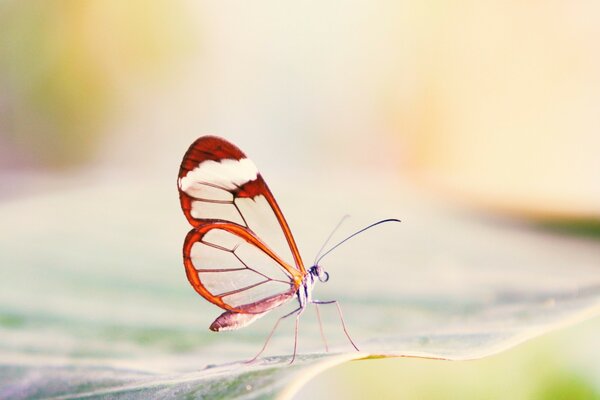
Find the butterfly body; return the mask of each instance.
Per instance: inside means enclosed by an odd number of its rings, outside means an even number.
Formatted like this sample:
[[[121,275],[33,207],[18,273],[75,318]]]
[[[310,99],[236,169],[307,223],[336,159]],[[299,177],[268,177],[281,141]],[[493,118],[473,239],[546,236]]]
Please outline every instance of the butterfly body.
[[[215,332],[239,329],[249,325],[269,312],[268,311],[255,313],[251,307],[245,309],[243,313],[227,311],[220,315],[211,325],[209,329]],[[302,283],[293,297],[297,298],[300,309],[304,309],[313,299],[312,294],[316,281],[320,279],[315,267],[312,267],[304,277]],[[262,301],[271,303],[274,308],[281,304],[285,303],[290,300],[289,294],[284,293]],[[262,304],[261,309],[265,306]],[[321,270],[323,268],[317,267]]]

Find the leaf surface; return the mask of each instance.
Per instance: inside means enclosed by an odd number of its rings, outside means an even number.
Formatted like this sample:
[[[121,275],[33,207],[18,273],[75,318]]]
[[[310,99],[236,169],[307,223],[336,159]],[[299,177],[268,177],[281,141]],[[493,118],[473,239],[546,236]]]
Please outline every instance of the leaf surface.
[[[593,240],[552,234],[509,221],[490,221],[477,214],[450,208],[401,187],[391,187],[383,180],[366,180],[361,190],[351,190],[353,183],[342,178],[331,181],[308,180],[274,191],[290,223],[307,264],[344,212],[353,215],[334,238],[334,242],[378,218],[400,217],[402,224],[389,224],[364,233],[325,258],[321,264],[331,275],[330,281],[317,287],[314,295],[321,300],[339,299],[350,332],[362,350],[357,354],[345,339],[334,307],[320,309],[332,352],[324,353],[314,309],[308,310],[300,321],[300,359],[289,367],[288,362],[293,343],[293,321],[283,323],[268,349],[266,358],[251,366],[240,362],[256,354],[277,317],[288,310],[283,308],[240,331],[216,334],[206,329],[221,311],[196,295],[186,280],[181,259],[181,245],[188,227],[180,211],[173,186],[152,181],[83,184],[71,190],[7,201],[0,205],[0,217],[4,228],[0,233],[0,398],[205,398],[261,398],[286,397],[321,370],[349,360],[370,357],[405,356],[458,360],[484,357],[561,326],[598,315],[600,308],[600,246]]]

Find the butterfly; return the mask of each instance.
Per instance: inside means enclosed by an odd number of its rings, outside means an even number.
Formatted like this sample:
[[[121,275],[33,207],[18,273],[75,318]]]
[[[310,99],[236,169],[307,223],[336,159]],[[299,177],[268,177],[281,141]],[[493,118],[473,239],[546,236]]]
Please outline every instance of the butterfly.
[[[336,305],[345,335],[355,349],[359,350],[349,334],[339,304],[336,300],[322,301],[313,298],[312,294],[316,281],[327,282],[330,276],[319,263],[320,259],[342,243],[364,230],[384,222],[399,221],[395,219],[383,220],[362,229],[334,246],[306,269],[288,224],[280,208],[266,183],[253,162],[237,147],[225,139],[214,136],[204,136],[197,139],[186,152],[181,163],[177,182],[181,207],[187,220],[193,227],[186,236],[183,247],[183,260],[187,277],[194,290],[208,301],[224,310],[208,328],[215,332],[240,329],[247,326],[271,311],[294,299],[299,303],[295,309],[279,318],[273,327],[262,348],[250,362],[254,361],[263,353],[278,325],[285,318],[295,316],[295,337],[293,354],[290,363],[295,360],[297,350],[299,318],[309,304],[314,304],[320,324],[319,305],[332,304]],[[327,351],[327,343],[321,326],[321,333]]]

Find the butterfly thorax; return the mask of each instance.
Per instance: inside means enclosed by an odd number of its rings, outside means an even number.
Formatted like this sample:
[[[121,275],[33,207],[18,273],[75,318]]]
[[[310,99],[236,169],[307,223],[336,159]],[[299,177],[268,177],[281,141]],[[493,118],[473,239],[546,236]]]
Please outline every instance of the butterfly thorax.
[[[329,274],[319,265],[315,265],[310,268],[308,272],[305,276],[298,290],[297,295],[300,307],[304,308],[306,305],[312,301],[312,291],[317,281],[318,280],[322,282],[327,282],[329,278]]]

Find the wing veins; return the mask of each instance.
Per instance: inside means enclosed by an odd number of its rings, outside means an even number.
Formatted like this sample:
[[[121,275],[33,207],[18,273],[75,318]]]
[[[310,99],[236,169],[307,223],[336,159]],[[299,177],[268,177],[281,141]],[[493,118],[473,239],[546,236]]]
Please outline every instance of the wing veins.
[[[235,197],[234,199],[232,202],[232,203],[236,209],[238,213],[243,221],[246,228],[250,228],[245,218],[239,208],[237,204],[236,202],[235,204]]]
[[[193,201],[198,201],[210,203],[221,204],[234,204],[234,201],[230,200],[220,200],[210,199],[200,198],[189,195],[188,195],[192,200]]]
[[[253,288],[273,280],[268,278],[266,280],[241,288],[237,289],[217,295],[215,296],[221,298],[228,296],[242,292]]]
[[[200,273],[209,272],[222,272],[237,271],[241,271],[246,269],[248,268],[243,267],[241,268],[233,268],[229,269],[225,268],[219,269],[196,269],[196,271]]]
[[[250,270],[262,276],[267,279],[272,281],[279,282],[287,284],[291,286],[292,283],[289,281],[284,281],[279,279],[275,279],[271,277],[270,277],[265,274],[250,267],[236,254],[234,249],[233,253],[234,255],[238,260],[238,261],[244,265],[246,269]],[[286,272],[283,268],[284,274],[285,272],[287,276],[287,270]]]
[[[233,195],[233,194],[230,189],[225,188],[225,187],[208,182],[204,181],[198,181],[197,183],[201,185],[203,185],[211,187],[225,191]]]
[[[224,251],[228,252],[233,253],[233,250],[228,249],[222,246],[214,244],[214,243],[203,241],[205,240],[200,240],[200,242],[208,246]]]
[[[232,253],[244,267],[243,268],[221,269],[201,269],[193,268],[198,272],[220,272],[235,271],[239,271],[247,269],[265,278],[269,281],[279,282],[285,284],[292,286],[292,282],[278,279],[272,278],[248,266],[234,251],[240,246],[236,245],[234,249],[232,250],[226,248],[212,243],[201,240],[200,242],[208,246],[227,252]],[[284,269],[282,269],[285,274],[288,275],[288,272]],[[186,258],[190,259],[193,257],[183,256]],[[218,297],[222,295],[216,296]]]

